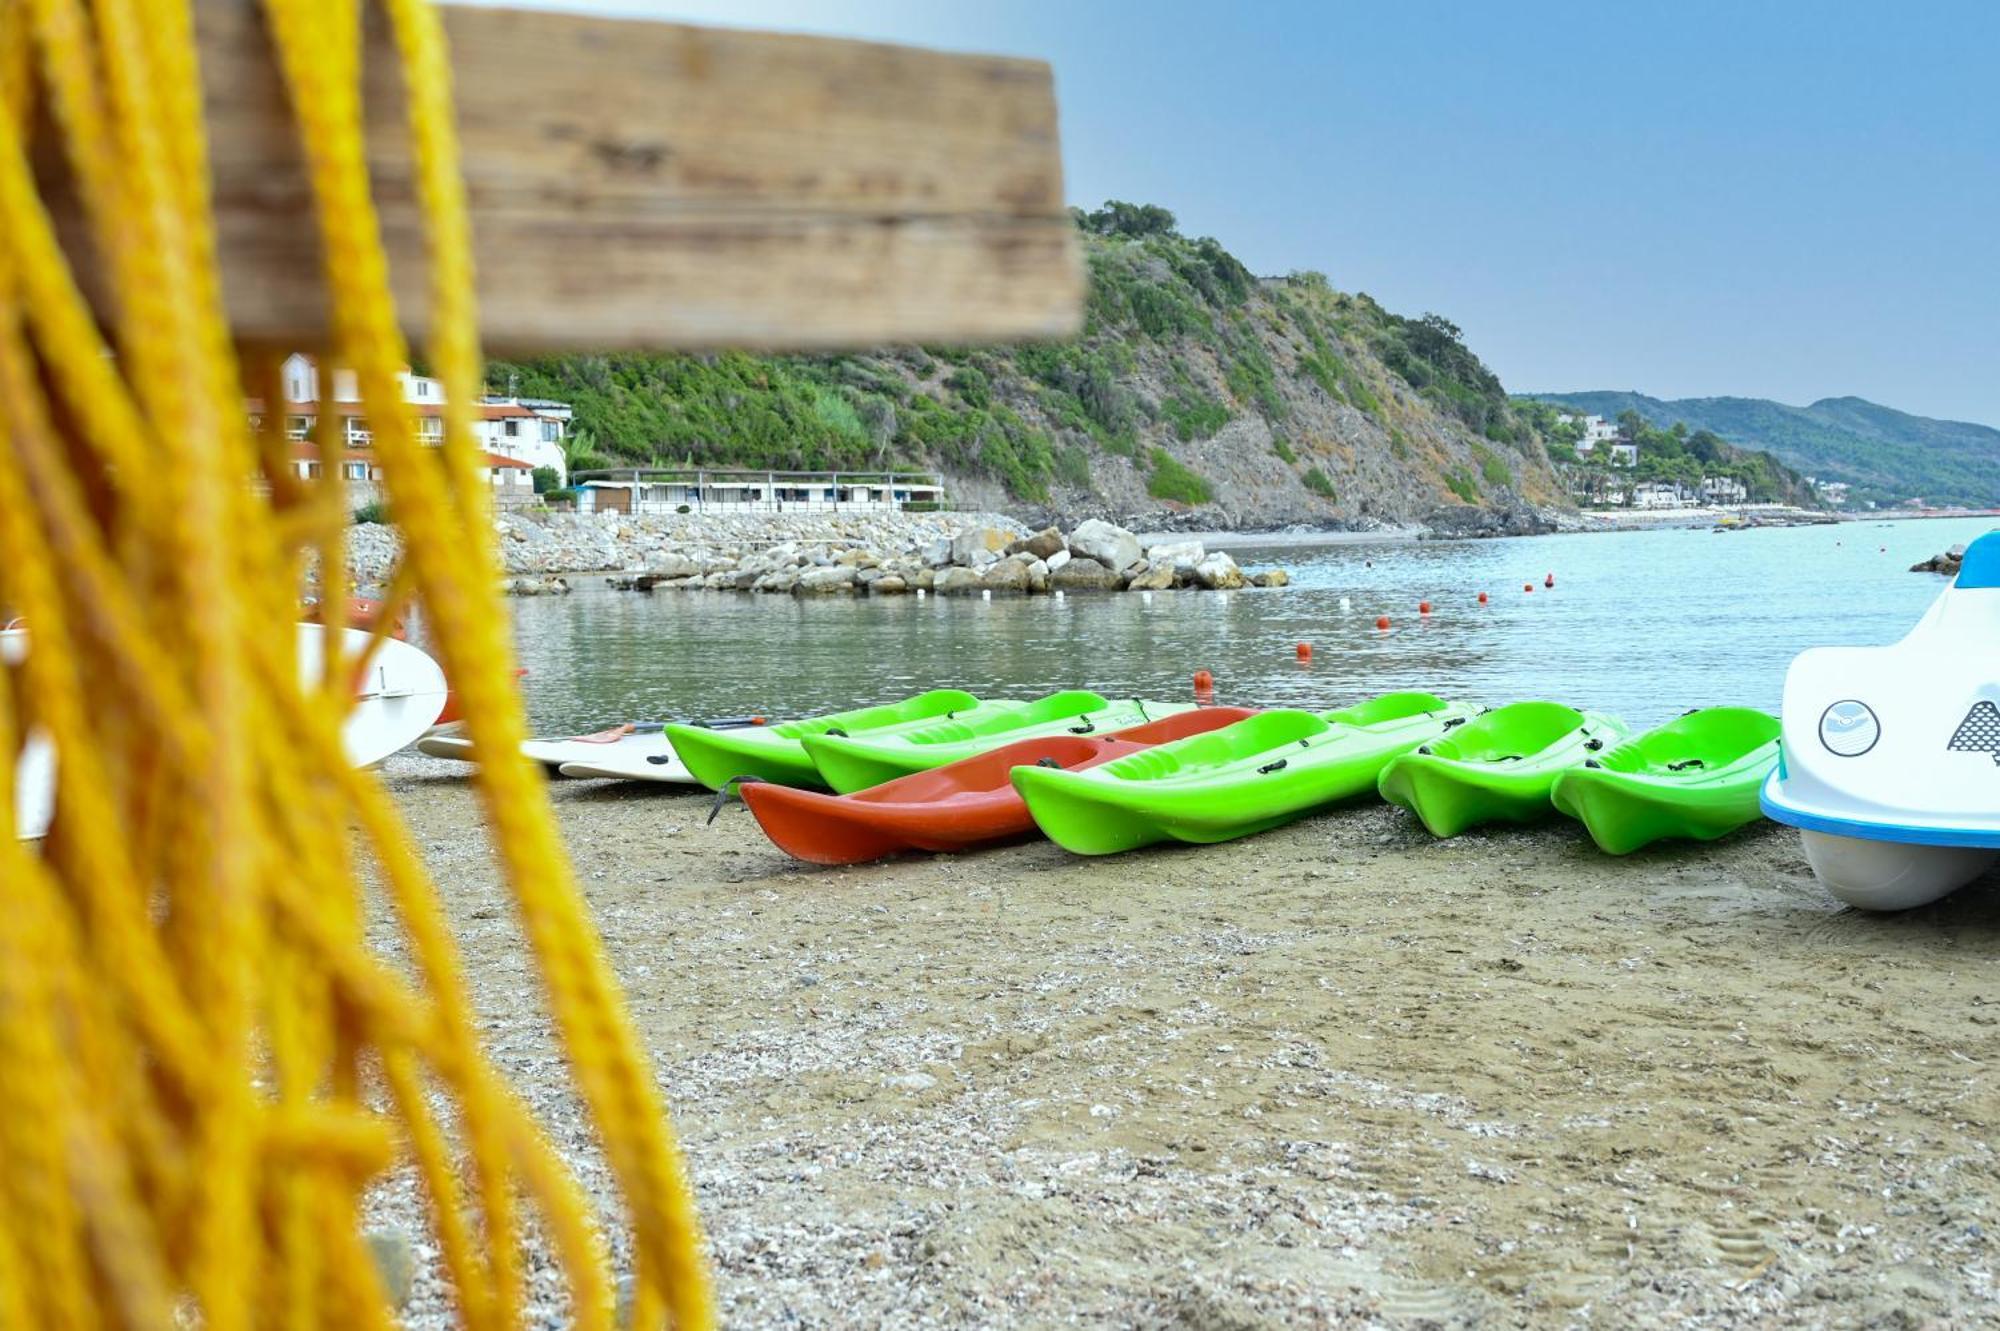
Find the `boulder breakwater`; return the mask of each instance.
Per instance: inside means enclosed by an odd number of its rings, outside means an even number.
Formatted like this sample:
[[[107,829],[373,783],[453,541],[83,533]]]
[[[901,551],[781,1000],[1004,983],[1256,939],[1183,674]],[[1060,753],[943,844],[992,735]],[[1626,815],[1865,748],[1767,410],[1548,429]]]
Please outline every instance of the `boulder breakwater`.
[[[1207,550],[1199,539],[1187,538],[1145,546],[1134,532],[1102,520],[1086,520],[1066,533],[1053,526],[1036,531],[1001,515],[881,513],[864,515],[680,515],[632,518],[615,515],[501,515],[496,519],[507,592],[525,595],[567,591],[575,576],[608,572],[611,586],[637,591],[694,590],[820,595],[1029,595],[1038,593],[1282,587],[1290,580],[1284,570],[1245,571],[1227,552]],[[401,552],[393,527],[368,523],[351,529],[349,573],[363,589],[384,584]]]

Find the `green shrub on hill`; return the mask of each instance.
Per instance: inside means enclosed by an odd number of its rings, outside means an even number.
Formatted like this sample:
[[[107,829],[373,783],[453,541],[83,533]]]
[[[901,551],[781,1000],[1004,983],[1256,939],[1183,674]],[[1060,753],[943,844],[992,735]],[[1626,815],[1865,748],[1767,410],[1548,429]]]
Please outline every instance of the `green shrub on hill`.
[[[1186,467],[1164,449],[1155,448],[1150,455],[1153,466],[1147,488],[1149,495],[1155,498],[1191,505],[1205,504],[1212,501],[1212,489],[1206,480]]]

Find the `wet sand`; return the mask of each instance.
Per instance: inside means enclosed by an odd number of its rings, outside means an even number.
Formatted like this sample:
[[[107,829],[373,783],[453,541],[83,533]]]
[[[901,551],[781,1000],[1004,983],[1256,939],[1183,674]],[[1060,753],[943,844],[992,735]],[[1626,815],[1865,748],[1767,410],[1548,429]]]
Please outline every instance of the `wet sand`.
[[[1929,909],[1881,919],[1842,909],[1814,884],[1793,835],[1778,828],[1613,862],[1565,826],[1432,841],[1395,809],[1365,805],[1231,845],[1080,860],[1044,843],[841,870],[799,865],[769,846],[739,804],[705,826],[708,799],[599,783],[557,782],[554,796],[578,868],[689,1152],[728,1325],[1606,1326],[2000,1326],[2000,1168],[1993,1146],[2000,1109],[2000,882],[1991,879]],[[399,756],[386,773],[444,882],[497,1056],[601,1190],[461,768]],[[430,1326],[441,1314],[436,1277],[422,1271],[407,1321]],[[408,1189],[388,1189],[376,1215],[413,1220]]]

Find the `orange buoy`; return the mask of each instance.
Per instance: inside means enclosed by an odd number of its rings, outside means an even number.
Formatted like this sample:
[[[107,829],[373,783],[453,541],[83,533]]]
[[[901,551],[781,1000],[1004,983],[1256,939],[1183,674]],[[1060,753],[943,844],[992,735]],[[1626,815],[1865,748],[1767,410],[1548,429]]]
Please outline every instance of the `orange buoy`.
[[[1524,593],[1533,593],[1534,588],[1532,583],[1524,583],[1524,588],[1523,586]]]
[[[1386,616],[1381,616],[1376,619],[1375,625],[1378,630],[1388,630],[1391,626],[1391,620]]]
[[[1478,604],[1484,605],[1488,604],[1489,600],[1488,593],[1482,591],[1477,594],[1477,600]]]
[[[1314,650],[1309,642],[1298,642],[1295,651],[1297,659],[1301,661],[1310,661]]]
[[[1214,679],[1211,672],[1205,669],[1200,669],[1193,674],[1193,687],[1196,693],[1212,692],[1214,688]]]
[[[1432,604],[1428,601],[1421,601],[1419,604],[1419,613],[1423,615],[1429,615],[1432,611]]]

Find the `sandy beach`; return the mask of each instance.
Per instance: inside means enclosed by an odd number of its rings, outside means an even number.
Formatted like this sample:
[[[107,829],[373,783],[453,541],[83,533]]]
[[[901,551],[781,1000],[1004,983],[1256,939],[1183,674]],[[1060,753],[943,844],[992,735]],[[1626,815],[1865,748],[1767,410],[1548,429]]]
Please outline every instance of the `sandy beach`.
[[[739,804],[706,826],[707,798],[597,783],[559,782],[553,792],[568,842],[689,1153],[729,1326],[1631,1326],[2000,1326],[1996,1265],[2000,1032],[2000,888],[1991,880],[1923,911],[1877,919],[1840,908],[1814,884],[1792,834],[1771,827],[1712,846],[1605,859],[1568,826],[1432,841],[1395,809],[1369,804],[1238,843],[1083,861],[1044,843],[841,870],[801,866],[770,847]],[[385,773],[440,877],[473,974],[491,1048],[598,1190],[606,1178],[591,1158],[461,767],[403,755]],[[443,1325],[442,1290],[422,1248],[409,1325]],[[403,1180],[379,1196],[374,1219],[418,1228],[418,1203]],[[561,1311],[546,1271],[535,1289],[552,1324]]]

